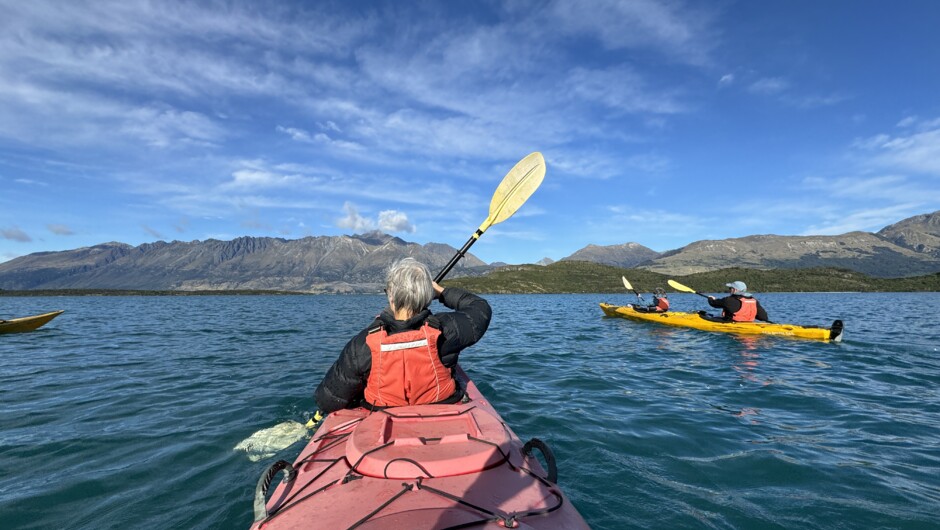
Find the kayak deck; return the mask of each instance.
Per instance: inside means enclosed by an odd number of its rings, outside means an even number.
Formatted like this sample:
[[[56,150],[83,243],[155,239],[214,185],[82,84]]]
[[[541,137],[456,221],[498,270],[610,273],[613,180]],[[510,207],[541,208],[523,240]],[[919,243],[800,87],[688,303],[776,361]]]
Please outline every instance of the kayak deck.
[[[280,460],[261,479],[256,493],[254,529],[310,528],[449,528],[470,526],[488,528],[589,528],[584,520],[556,484],[557,474],[551,449],[535,438],[523,445],[458,366],[457,376],[468,397],[455,405],[425,405],[390,408],[373,412],[361,408],[338,411],[328,415],[292,465]],[[266,502],[264,484],[279,472],[279,467],[294,479],[280,483]],[[550,469],[547,473],[531,451],[539,448]]]
[[[0,320],[0,333],[10,333],[32,331],[42,326],[50,321],[57,316],[64,312],[64,310],[60,310],[38,315],[16,318],[8,320]]]
[[[648,313],[636,311],[630,306],[617,306],[601,302],[600,307],[607,316],[618,317],[636,321],[651,322],[664,325],[697,329],[701,330],[751,335],[769,335],[795,338],[838,342],[842,340],[843,324],[841,320],[835,320],[831,327],[802,326],[798,325],[760,322],[727,322],[710,319],[699,313],[678,312]]]

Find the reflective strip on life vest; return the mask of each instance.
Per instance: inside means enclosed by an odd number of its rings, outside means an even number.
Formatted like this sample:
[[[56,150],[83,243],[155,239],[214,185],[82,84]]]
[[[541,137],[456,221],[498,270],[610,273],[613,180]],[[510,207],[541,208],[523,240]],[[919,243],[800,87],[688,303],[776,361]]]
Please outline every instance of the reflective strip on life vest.
[[[395,351],[412,348],[426,346],[428,345],[428,339],[422,339],[416,341],[400,343],[386,344],[381,344],[381,351],[385,352],[390,351]]]

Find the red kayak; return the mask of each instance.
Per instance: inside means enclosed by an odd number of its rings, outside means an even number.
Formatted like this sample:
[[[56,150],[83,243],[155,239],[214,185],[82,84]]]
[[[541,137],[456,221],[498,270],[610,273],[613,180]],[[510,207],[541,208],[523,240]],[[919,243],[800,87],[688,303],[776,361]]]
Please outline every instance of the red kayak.
[[[523,444],[458,366],[456,377],[467,393],[463,401],[452,405],[427,405],[398,407],[372,412],[361,408],[337,411],[326,417],[293,465],[281,460],[270,467],[259,480],[255,500],[255,521],[251,529],[298,529],[302,528],[363,529],[511,528],[579,529],[589,526],[556,484],[557,473],[551,449],[537,438]],[[266,502],[267,490],[275,476],[283,471],[285,476]],[[532,451],[538,448],[549,467],[547,473]]]

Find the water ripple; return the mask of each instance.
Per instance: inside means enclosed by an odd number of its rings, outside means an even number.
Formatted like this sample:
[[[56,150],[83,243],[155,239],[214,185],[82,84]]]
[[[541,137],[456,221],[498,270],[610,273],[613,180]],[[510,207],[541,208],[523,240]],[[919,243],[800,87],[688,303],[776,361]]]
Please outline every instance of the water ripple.
[[[461,363],[520,438],[540,437],[552,447],[558,461],[560,485],[594,528],[933,528],[940,515],[940,335],[929,319],[894,320],[886,309],[896,302],[918,307],[926,315],[940,311],[940,294],[780,294],[761,297],[774,320],[823,325],[842,317],[847,327],[844,343],[832,344],[767,337],[740,337],[604,318],[596,304],[628,297],[581,295],[492,296],[495,319],[483,342],[461,354]],[[230,448],[253,432],[286,420],[305,421],[314,407],[310,394],[347,340],[382,308],[381,296],[71,297],[4,299],[7,314],[31,314],[62,308],[67,312],[35,333],[0,336],[0,511],[8,528],[245,528],[250,524],[253,487],[268,462],[252,463]],[[702,309],[700,297],[673,295],[676,310]],[[277,456],[291,460],[300,449],[296,444]]]

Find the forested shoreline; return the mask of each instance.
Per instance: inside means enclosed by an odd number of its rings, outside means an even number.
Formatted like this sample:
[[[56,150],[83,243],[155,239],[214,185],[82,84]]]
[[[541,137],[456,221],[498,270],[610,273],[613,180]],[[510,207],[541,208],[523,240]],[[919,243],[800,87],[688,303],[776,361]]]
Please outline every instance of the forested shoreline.
[[[940,273],[906,278],[876,278],[845,269],[824,268],[763,270],[732,268],[682,276],[666,275],[642,269],[630,269],[577,261],[561,261],[547,266],[535,265],[506,266],[482,276],[451,278],[441,283],[481,293],[503,294],[574,293],[617,293],[625,291],[620,277],[626,277],[636,289],[645,292],[660,287],[672,292],[666,283],[666,279],[674,279],[701,292],[723,292],[725,283],[738,280],[744,281],[752,292],[940,292]],[[121,296],[302,295],[315,293],[277,290],[160,290],[57,289],[53,290],[0,290],[0,296]]]

